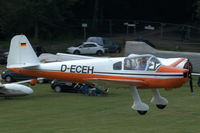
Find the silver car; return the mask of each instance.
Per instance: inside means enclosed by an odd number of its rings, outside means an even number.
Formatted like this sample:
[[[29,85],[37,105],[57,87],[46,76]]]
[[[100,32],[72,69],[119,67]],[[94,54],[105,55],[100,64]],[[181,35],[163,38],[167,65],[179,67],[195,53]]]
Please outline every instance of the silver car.
[[[77,47],[69,47],[66,52],[68,53],[75,54],[90,54],[103,55],[105,51],[103,47],[94,42],[84,42],[84,43]]]

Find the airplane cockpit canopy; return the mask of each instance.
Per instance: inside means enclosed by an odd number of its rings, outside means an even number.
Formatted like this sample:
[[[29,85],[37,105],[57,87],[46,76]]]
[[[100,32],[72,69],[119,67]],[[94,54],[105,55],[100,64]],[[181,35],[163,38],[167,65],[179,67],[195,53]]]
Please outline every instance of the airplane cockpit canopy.
[[[124,70],[134,70],[149,71],[156,71],[161,64],[161,63],[155,56],[151,55],[138,55],[136,56],[129,56],[124,59]]]

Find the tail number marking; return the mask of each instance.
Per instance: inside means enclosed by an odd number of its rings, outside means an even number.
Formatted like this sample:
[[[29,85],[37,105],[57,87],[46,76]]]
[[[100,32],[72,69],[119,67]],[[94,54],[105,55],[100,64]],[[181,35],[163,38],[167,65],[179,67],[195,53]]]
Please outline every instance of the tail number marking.
[[[84,73],[93,74],[94,68],[94,66],[88,66],[74,65],[69,66],[65,65],[61,65],[61,72],[65,72],[80,73]]]

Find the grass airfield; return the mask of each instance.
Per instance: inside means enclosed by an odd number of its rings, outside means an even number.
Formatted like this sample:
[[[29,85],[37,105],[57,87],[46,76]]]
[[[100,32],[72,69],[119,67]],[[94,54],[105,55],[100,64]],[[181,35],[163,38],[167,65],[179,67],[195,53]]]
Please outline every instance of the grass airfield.
[[[6,100],[4,98],[0,98],[0,129],[2,133],[75,133],[131,133],[135,132],[140,133],[153,133],[157,132],[164,133],[196,133],[200,132],[200,91],[194,80],[194,89],[195,93],[193,97],[189,90],[189,85],[187,84],[181,88],[170,91],[160,90],[161,95],[167,98],[169,102],[168,106],[163,110],[158,109],[155,105],[150,104],[150,102],[152,95],[151,90],[138,90],[143,101],[149,105],[150,109],[145,116],[141,116],[135,111],[131,109],[132,103],[131,89],[126,88],[116,89],[110,89],[108,96],[87,96],[82,94],[70,93],[56,93],[51,89],[49,84],[39,84],[35,86],[31,86],[34,90],[34,94],[29,96],[13,98]]]

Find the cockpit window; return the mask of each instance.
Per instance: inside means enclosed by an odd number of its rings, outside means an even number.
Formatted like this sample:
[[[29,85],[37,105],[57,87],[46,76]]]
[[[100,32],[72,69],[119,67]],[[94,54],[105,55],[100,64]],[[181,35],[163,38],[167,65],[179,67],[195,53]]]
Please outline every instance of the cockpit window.
[[[128,58],[130,57],[126,58],[125,57],[124,64],[124,70],[145,70],[147,64],[147,60],[151,57],[147,56],[136,56],[138,57]]]
[[[150,71],[155,71],[161,64],[158,59],[153,56],[149,55],[144,55],[146,56],[140,56],[128,57],[124,59],[124,70],[138,70],[145,71],[143,70]]]
[[[115,62],[117,63],[113,64],[113,70],[121,70],[122,68],[122,62],[121,61],[119,62]]]
[[[136,68],[136,64],[135,60],[133,60],[129,58],[128,58],[124,60],[124,70],[135,70]]]
[[[157,58],[153,57],[148,61],[148,66],[147,70],[150,71],[155,71],[161,64],[159,60]]]

